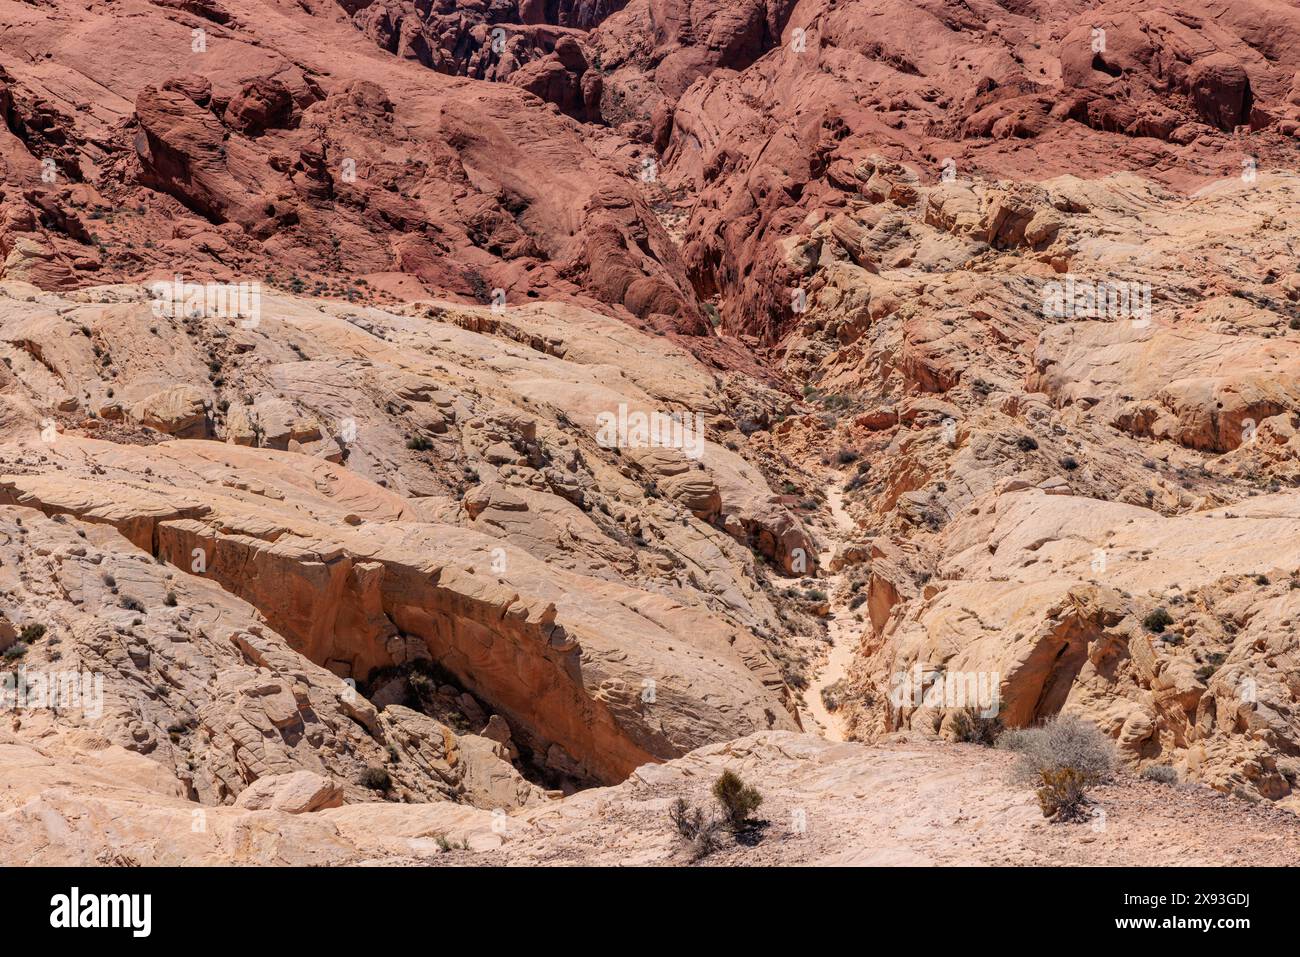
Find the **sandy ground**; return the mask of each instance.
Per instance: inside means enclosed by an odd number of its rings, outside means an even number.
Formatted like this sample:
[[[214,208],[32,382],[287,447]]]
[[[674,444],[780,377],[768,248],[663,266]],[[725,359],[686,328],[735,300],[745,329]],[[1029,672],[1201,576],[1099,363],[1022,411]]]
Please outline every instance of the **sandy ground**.
[[[527,817],[530,827],[507,834],[503,847],[482,853],[459,851],[440,856],[434,863],[656,865],[689,863],[689,854],[668,820],[668,808],[677,796],[708,807],[708,787],[724,767],[733,769],[763,793],[762,826],[751,847],[730,840],[702,865],[1037,865],[1042,866],[1113,865],[1288,865],[1300,859],[1300,817],[1271,806],[1246,803],[1200,786],[1159,785],[1122,773],[1115,783],[1095,788],[1092,821],[1071,824],[1051,823],[1044,818],[1030,789],[1010,783],[1010,767],[1016,756],[972,745],[900,738],[877,745],[828,742],[813,735],[771,732],[701,749],[668,764],[643,768],[619,787],[593,790]]]
[[[804,693],[804,728],[817,731],[830,740],[841,741],[845,738],[842,721],[838,715],[825,707],[821,691],[845,676],[853,660],[862,627],[848,607],[849,593],[843,586],[845,575],[834,574],[826,577],[824,586],[829,597],[831,614],[827,624],[831,647],[826,660],[818,670]],[[834,536],[830,546],[818,556],[821,567],[828,568],[837,543],[851,537],[856,525],[843,506],[843,493],[837,483],[827,488],[827,498]]]

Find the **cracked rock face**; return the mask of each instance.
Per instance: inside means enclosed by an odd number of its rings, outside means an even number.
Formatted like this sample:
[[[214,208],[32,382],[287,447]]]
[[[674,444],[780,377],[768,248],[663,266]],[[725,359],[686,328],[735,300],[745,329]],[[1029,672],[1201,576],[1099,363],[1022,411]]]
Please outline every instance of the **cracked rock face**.
[[[989,692],[1003,727],[1028,728],[1062,714],[1084,716],[1114,741],[1123,776],[1110,794],[1119,812],[1156,813],[1134,775],[1158,765],[1232,803],[1178,791],[1167,814],[1247,836],[1261,820],[1291,849],[1286,815],[1300,808],[1300,550],[1299,13],[1283,1],[981,5],[907,0],[473,0],[125,0],[109,5],[0,2],[0,679],[0,844],[41,863],[683,862],[665,808],[730,767],[758,776],[776,812],[820,815],[857,846],[782,843],[731,863],[1122,862],[1129,830],[1081,855],[1029,825],[1036,810],[999,778],[1009,758],[965,750],[953,686]],[[1000,858],[958,821],[956,852],[910,840],[872,845],[918,802],[959,818],[940,791],[956,778],[1013,840]],[[1270,853],[1243,835],[1243,860]]]
[[[10,368],[59,384],[92,381],[97,331],[120,372],[114,392],[129,408],[112,424],[93,415],[96,387],[54,401],[68,409],[55,432],[41,436],[40,415],[9,433],[0,500],[102,535],[111,529],[148,567],[174,569],[248,603],[271,640],[340,678],[367,685],[377,671],[427,659],[499,715],[540,772],[577,783],[618,781],[638,765],[753,730],[797,728],[797,712],[777,661],[786,626],[752,573],[763,546],[776,562],[810,541],[795,517],[775,502],[760,473],[734,453],[715,446],[688,482],[673,458],[631,466],[576,425],[604,402],[653,408],[659,401],[690,402],[713,381],[679,355],[644,364],[620,384],[603,373],[614,347],[597,338],[614,320],[560,334],[564,360],[464,329],[434,307],[420,307],[417,318],[373,309],[362,312],[278,298],[263,303],[270,317],[231,350],[225,330],[154,317],[137,286],[86,291],[44,342],[39,315],[59,315],[62,299],[7,300],[34,329],[23,350],[10,347]],[[158,339],[169,341],[173,365],[198,367],[204,352],[220,356],[221,377],[132,403],[135,394],[152,390]],[[159,433],[170,408],[197,409],[209,438],[142,443],[108,428]],[[241,689],[228,693],[265,703],[275,729],[297,716],[292,688]],[[165,582],[157,580],[130,597],[167,615]],[[253,390],[262,397],[249,443],[246,418],[231,415]],[[58,607],[23,611],[56,632]],[[663,498],[645,499],[642,475],[660,476]],[[314,352],[301,360],[282,344],[299,336]],[[288,366],[312,365],[311,377]],[[745,530],[726,529],[724,514]],[[139,371],[139,388],[124,381]]]

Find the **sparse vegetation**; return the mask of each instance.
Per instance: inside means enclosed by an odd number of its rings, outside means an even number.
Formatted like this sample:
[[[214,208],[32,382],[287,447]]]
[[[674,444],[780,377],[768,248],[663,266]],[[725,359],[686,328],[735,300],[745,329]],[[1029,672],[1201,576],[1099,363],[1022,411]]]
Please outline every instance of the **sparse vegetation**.
[[[29,645],[35,642],[45,635],[47,630],[45,624],[33,623],[23,627],[20,633],[20,640]]]
[[[833,683],[821,689],[821,697],[823,704],[827,711],[833,713],[837,711],[842,703],[842,699],[848,685],[846,678],[841,678]]]
[[[448,839],[445,834],[439,834],[434,838],[440,850],[445,853],[455,850],[469,850],[469,844],[467,838],[454,842]]]
[[[718,816],[709,815],[700,807],[691,805],[684,799],[679,797],[670,808],[670,818],[679,834],[691,847],[691,859],[698,860],[717,850],[721,845],[721,835],[725,824]]]
[[[1151,633],[1160,634],[1164,632],[1166,628],[1174,623],[1174,619],[1164,607],[1158,607],[1144,617],[1142,623],[1144,628]]]
[[[955,713],[951,723],[951,729],[957,742],[978,744],[987,747],[993,747],[1003,732],[1003,725],[998,715],[988,716],[976,708],[967,708]]]
[[[744,830],[751,825],[753,814],[763,802],[762,795],[753,787],[745,784],[739,776],[728,769],[722,773],[712,786],[712,793],[722,807],[727,824],[733,832]]]
[[[1114,743],[1094,725],[1079,718],[1059,715],[1040,727],[1006,732],[998,738],[998,747],[1018,752],[1020,756],[1013,771],[1016,781],[1034,786],[1044,816],[1057,821],[1081,820],[1086,818],[1087,788],[1106,780],[1113,774],[1115,763]]]
[[[1044,769],[1040,771],[1041,785],[1035,790],[1040,807],[1045,817],[1059,821],[1086,819],[1083,810],[1086,800],[1086,789],[1088,782],[1085,775],[1074,768],[1060,768]]]
[[[406,447],[410,450],[419,452],[428,451],[433,448],[433,442],[426,436],[418,433],[407,438]]]
[[[7,660],[16,660],[25,656],[30,647],[23,641],[17,641],[8,647],[3,653],[3,657]]]
[[[382,767],[370,765],[362,773],[358,782],[365,787],[380,792],[386,792],[391,788],[392,782],[388,771]]]
[[[1178,772],[1170,765],[1148,765],[1140,771],[1139,778],[1157,783],[1173,785],[1178,782]]]
[[[680,837],[690,845],[692,860],[698,860],[717,850],[722,845],[722,832],[729,831],[738,838],[751,834],[761,824],[752,817],[763,801],[762,795],[754,788],[748,785],[734,771],[723,771],[710,789],[719,806],[720,814],[712,813],[679,797],[670,807],[669,818]]]

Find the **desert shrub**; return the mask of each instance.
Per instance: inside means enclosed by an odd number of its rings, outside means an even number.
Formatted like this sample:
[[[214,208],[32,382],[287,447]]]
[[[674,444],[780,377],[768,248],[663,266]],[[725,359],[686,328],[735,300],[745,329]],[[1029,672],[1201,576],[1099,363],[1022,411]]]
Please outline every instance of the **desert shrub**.
[[[1154,610],[1144,617],[1142,624],[1148,631],[1158,634],[1163,632],[1165,628],[1174,623],[1174,619],[1165,608],[1159,607]]]
[[[693,839],[703,822],[704,817],[703,812],[700,808],[689,805],[684,798],[678,797],[670,808],[669,816],[679,834],[685,839]]]
[[[178,605],[178,599],[174,591],[167,591],[164,601],[167,606],[174,607]]]
[[[1114,743],[1091,722],[1073,716],[1059,715],[1039,727],[1010,731],[1002,736],[1009,739],[1005,746],[1020,753],[1019,777],[1023,780],[1036,780],[1041,769],[1073,767],[1084,773],[1092,784],[1111,777],[1115,764]]]
[[[449,852],[455,850],[468,850],[470,847],[467,839],[455,842],[449,840],[445,834],[439,834],[434,838],[441,852]]]
[[[1059,715],[1040,727],[1004,734],[998,744],[1021,754],[1013,771],[1017,780],[1035,787],[1044,815],[1059,820],[1076,820],[1081,817],[1087,788],[1108,779],[1114,771],[1115,755],[1113,742],[1091,723],[1075,717]]]
[[[1195,673],[1198,679],[1206,683],[1218,670],[1222,665],[1226,659],[1226,654],[1221,652],[1212,652],[1207,655],[1205,663],[1198,668]]]
[[[1087,804],[1087,789],[1109,778],[1115,768],[1115,745],[1094,724],[1069,716],[1058,715],[1042,727],[1005,732],[998,741],[998,746],[1020,753],[1014,772],[1015,780],[1034,786],[1044,816],[1058,820],[1078,820],[1084,817],[1083,807]]]
[[[1022,752],[1028,749],[1030,736],[1033,729],[1019,728],[1005,729],[997,740],[995,745],[996,749],[1017,752]]]
[[[406,442],[406,447],[413,451],[427,451],[433,448],[433,442],[422,434],[416,434],[409,437]]]
[[[1084,819],[1083,809],[1086,799],[1087,780],[1085,775],[1076,769],[1068,768],[1046,769],[1040,772],[1042,782],[1035,792],[1044,816],[1058,820],[1079,820]]]
[[[391,778],[387,770],[381,767],[370,765],[360,775],[360,784],[365,787],[376,791],[385,792],[391,788]]]
[[[693,859],[698,860],[717,850],[721,843],[721,834],[724,822],[715,816],[707,815],[701,807],[690,805],[684,798],[677,798],[670,808],[669,815],[672,822],[679,835],[690,845]]]
[[[1060,461],[1061,466],[1068,471],[1073,471],[1079,468],[1079,462],[1074,456],[1066,455]]]
[[[1139,775],[1142,779],[1164,784],[1175,784],[1178,780],[1178,774],[1173,767],[1166,765],[1149,765],[1143,768]]]
[[[1016,442],[1017,447],[1023,452],[1030,452],[1038,449],[1038,443],[1032,436],[1024,435],[1018,438]]]
[[[30,648],[25,642],[17,641],[4,650],[3,657],[8,660],[15,660],[24,656]]]
[[[836,461],[843,466],[855,462],[859,457],[858,453],[852,450],[846,449],[840,449],[836,454]]]
[[[979,744],[986,747],[993,747],[1004,730],[999,716],[987,716],[978,708],[966,708],[956,713],[951,724],[951,728],[958,742]]]
[[[823,704],[827,711],[833,713],[838,710],[848,689],[848,682],[844,677],[821,689],[820,693]]]
[[[139,600],[130,596],[123,596],[120,601],[121,608],[138,612],[145,612],[144,604]]]
[[[38,640],[45,635],[47,630],[45,625],[37,623],[33,623],[23,627],[20,634],[20,641],[30,644]]]
[[[721,806],[727,826],[735,832],[748,828],[754,813],[763,802],[762,795],[753,787],[745,784],[739,776],[728,769],[722,773],[712,786],[712,793]]]

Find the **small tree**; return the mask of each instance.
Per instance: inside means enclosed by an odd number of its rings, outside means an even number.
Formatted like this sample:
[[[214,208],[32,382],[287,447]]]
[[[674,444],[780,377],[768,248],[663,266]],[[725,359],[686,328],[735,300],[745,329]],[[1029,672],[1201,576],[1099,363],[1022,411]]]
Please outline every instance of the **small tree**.
[[[725,770],[712,786],[712,793],[721,806],[727,825],[733,832],[746,829],[749,825],[753,814],[763,802],[762,795],[754,788],[745,784],[739,776],[730,770]]]

